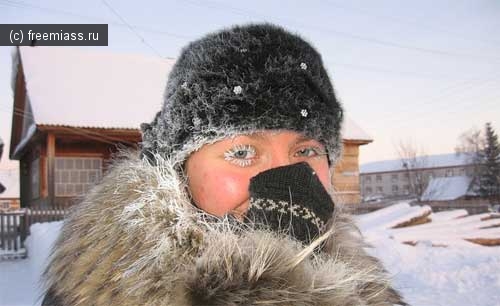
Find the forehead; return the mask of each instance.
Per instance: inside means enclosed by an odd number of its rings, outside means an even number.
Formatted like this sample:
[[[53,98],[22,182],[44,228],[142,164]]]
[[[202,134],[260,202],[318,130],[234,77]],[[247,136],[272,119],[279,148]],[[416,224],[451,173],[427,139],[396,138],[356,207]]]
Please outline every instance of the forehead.
[[[273,141],[288,141],[296,143],[315,140],[299,132],[288,130],[262,130],[257,132],[242,134],[237,134],[221,140],[225,142],[237,142],[238,140],[242,140],[249,139],[255,141],[260,141],[264,142]]]

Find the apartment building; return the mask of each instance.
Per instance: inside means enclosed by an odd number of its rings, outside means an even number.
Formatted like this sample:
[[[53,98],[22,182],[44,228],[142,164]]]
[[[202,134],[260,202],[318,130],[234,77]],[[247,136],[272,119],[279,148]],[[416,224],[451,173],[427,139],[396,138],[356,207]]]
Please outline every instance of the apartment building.
[[[411,196],[412,190],[410,175],[416,174],[410,174],[401,159],[389,160],[368,163],[360,165],[360,186],[362,198],[366,200],[375,197],[380,197],[389,198],[394,197]],[[469,155],[452,153],[448,154],[433,155],[417,158],[416,164],[421,166],[413,168],[412,171],[421,177],[424,183],[423,190],[426,184],[433,178],[444,177],[459,177],[472,176],[474,169]]]

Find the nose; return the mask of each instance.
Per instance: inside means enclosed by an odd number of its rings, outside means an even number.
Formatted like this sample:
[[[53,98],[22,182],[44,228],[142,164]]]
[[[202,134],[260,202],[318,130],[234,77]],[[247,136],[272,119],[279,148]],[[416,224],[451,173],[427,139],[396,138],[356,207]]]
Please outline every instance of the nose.
[[[292,164],[293,162],[290,157],[288,153],[289,152],[285,152],[282,150],[274,150],[271,155],[270,160],[270,161],[266,170],[283,166],[287,166]]]

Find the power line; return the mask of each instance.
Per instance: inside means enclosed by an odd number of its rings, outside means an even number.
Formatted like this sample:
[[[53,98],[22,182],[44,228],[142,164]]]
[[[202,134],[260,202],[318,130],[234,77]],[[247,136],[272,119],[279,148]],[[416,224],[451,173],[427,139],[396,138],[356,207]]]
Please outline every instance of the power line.
[[[441,50],[402,44],[386,40],[379,39],[346,32],[339,31],[319,26],[309,25],[297,22],[293,20],[282,18],[276,18],[285,21],[288,23],[295,24],[303,28],[310,28],[322,32],[361,41],[367,42],[384,46],[432,54],[443,56],[465,58],[471,58],[491,61],[492,59],[500,61],[500,57],[492,56],[486,56],[470,54],[464,54]],[[229,11],[242,16],[252,18],[256,16],[265,20],[268,20],[272,18],[269,16],[256,13],[250,11],[232,7],[226,4],[222,5],[219,3],[212,1],[204,1],[202,5],[200,2],[190,0],[184,0],[184,3],[189,3],[195,6]]]
[[[493,78],[485,79],[471,79],[466,81],[462,81],[455,84],[444,89],[437,95],[426,99],[418,103],[419,108],[422,108],[422,106],[426,106],[446,97],[448,97],[457,93],[461,94],[465,91],[471,89],[476,89],[478,85],[475,84],[476,82],[480,82],[483,84],[479,84],[479,86],[489,83],[496,80],[494,78],[499,77],[496,74]],[[405,113],[409,113],[413,109],[404,109],[399,111],[401,111]]]
[[[439,75],[436,78],[436,74],[429,75],[417,73],[409,71],[400,71],[378,67],[346,63],[342,63],[335,61],[330,61],[326,62],[338,67],[339,66],[354,70],[358,70],[376,72],[386,74],[394,74],[419,78],[422,79],[437,80],[441,78],[453,78],[454,76]],[[127,25],[122,23],[116,23],[93,17],[74,13],[72,12],[38,6],[29,5],[21,2],[19,7],[14,5],[11,7],[34,9],[47,11],[51,13],[67,15],[92,20],[99,22],[107,22],[108,24],[123,27],[127,27]],[[149,28],[134,26],[134,28],[146,32],[178,38],[194,39],[194,37],[176,34],[171,32],[167,32]],[[11,0],[0,0],[0,1],[4,1],[15,2]]]
[[[404,76],[430,80],[438,80],[456,78],[456,75],[431,74],[425,74],[408,71],[400,71],[378,67],[355,64],[345,63],[334,61],[330,61],[326,60],[325,63],[333,65],[335,67],[344,67],[353,70],[358,70],[374,72],[385,74],[394,74]]]
[[[150,44],[146,41],[144,37],[134,29],[134,27],[129,24],[116,10],[111,7],[112,6],[105,1],[107,0],[101,0],[101,2],[105,4],[113,14],[119,18],[136,36],[140,39],[142,43],[152,50],[158,57],[162,58],[162,57],[158,51]]]
[[[301,27],[314,29],[326,33],[344,37],[351,39],[363,41],[384,46],[433,54],[444,56],[486,60],[500,60],[500,57],[457,53],[448,51],[401,44],[399,43],[364,36],[351,33],[338,31],[326,28],[299,23],[293,20],[281,18],[277,18],[290,23],[295,24]],[[225,4],[222,7],[220,3],[215,3],[212,1],[206,1],[202,4],[194,1],[185,0],[184,3],[188,3],[200,7],[230,11],[234,13],[245,17],[254,18],[253,14],[265,20],[271,19],[271,17],[263,15],[250,11],[232,7]],[[16,7],[41,9],[63,14],[84,18],[96,19],[96,18],[79,14],[72,12],[57,10],[10,0],[3,0],[7,6],[10,4],[19,5]],[[167,35],[178,38],[193,39],[195,38],[178,34],[144,28],[134,27],[143,31]],[[115,25],[131,27],[130,25],[124,24],[115,24]],[[102,22],[104,20],[98,19]],[[142,40],[143,38],[139,35]],[[133,30],[137,34],[135,30]]]
[[[70,11],[53,8],[45,7],[39,5],[35,5],[19,1],[7,0],[0,0],[0,5],[3,5],[9,7],[35,10],[44,11],[48,13],[55,14],[64,15],[84,19],[91,20],[95,22],[106,23],[110,25],[121,27],[127,27],[127,25],[123,23],[113,22],[106,19],[96,17],[77,13]],[[179,34],[161,30],[135,26],[135,28],[145,32],[156,34],[169,36],[178,39],[186,40],[190,40],[195,39],[195,37]]]
[[[476,38],[467,38],[463,36],[456,32],[441,28],[436,28],[429,25],[423,22],[409,20],[388,15],[384,15],[376,14],[368,10],[353,7],[344,5],[334,1],[324,0],[322,2],[334,7],[342,9],[348,11],[353,11],[374,18],[385,21],[393,22],[401,24],[406,24],[418,27],[420,29],[426,29],[433,32],[437,31],[448,34],[452,34],[456,38],[468,41],[473,41],[486,43],[491,44],[499,44],[500,41],[480,39]]]
[[[455,111],[453,112],[458,113],[458,107],[462,107],[462,111],[464,106],[471,106],[477,104],[477,100],[472,100],[462,95],[461,99],[455,100],[448,103],[439,105],[441,107],[431,110],[433,111],[419,111],[411,110],[405,113],[411,113],[411,118],[410,115],[404,117],[398,116],[400,117],[387,118],[383,121],[390,124],[394,126],[399,127],[407,126],[409,119],[419,120],[423,120],[425,122],[429,120],[429,115],[438,113],[441,114],[451,114],[450,110]],[[421,108],[421,106],[428,105],[432,102],[449,95],[443,95],[440,97],[430,99],[424,103],[419,103],[417,107]],[[487,84],[491,87],[491,84],[488,84],[497,80],[487,80],[481,85],[484,86]],[[477,86],[468,86],[461,89],[471,89],[469,88],[477,89]],[[443,110],[447,110],[447,112],[442,112]],[[446,124],[446,122],[442,122],[442,124]],[[463,92],[458,94],[463,95]],[[471,100],[474,103],[470,103]]]

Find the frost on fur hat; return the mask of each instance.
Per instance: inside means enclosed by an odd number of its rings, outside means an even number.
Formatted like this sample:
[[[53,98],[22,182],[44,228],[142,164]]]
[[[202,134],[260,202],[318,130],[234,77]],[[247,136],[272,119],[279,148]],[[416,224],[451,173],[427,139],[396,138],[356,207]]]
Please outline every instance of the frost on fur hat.
[[[343,117],[342,108],[335,96],[331,82],[323,66],[320,54],[308,43],[298,36],[272,24],[254,24],[245,26],[237,26],[211,34],[191,43],[183,49],[168,78],[163,107],[151,124],[141,124],[143,134],[142,153],[147,156],[157,153],[170,158],[177,162],[183,162],[189,154],[206,144],[215,142],[224,138],[241,134],[249,134],[264,130],[289,130],[296,131],[321,142],[326,146],[332,165],[339,155],[341,142],[339,138],[340,127]]]

